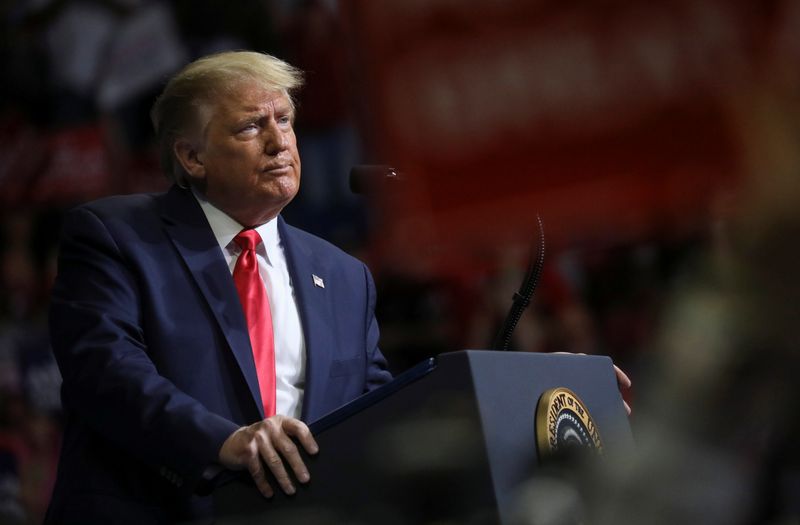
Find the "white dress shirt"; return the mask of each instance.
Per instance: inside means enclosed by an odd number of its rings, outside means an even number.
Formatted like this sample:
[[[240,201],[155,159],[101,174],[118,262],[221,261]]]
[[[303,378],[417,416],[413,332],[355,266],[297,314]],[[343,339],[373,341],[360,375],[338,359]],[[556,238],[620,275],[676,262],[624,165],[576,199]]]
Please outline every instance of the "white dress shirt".
[[[276,366],[276,414],[300,418],[305,385],[306,354],[304,337],[298,309],[284,251],[277,228],[277,218],[255,228],[264,241],[255,248],[260,274],[267,291],[272,317]],[[193,189],[193,193],[200,204],[232,274],[241,249],[233,240],[244,227],[205,199],[203,195]]]

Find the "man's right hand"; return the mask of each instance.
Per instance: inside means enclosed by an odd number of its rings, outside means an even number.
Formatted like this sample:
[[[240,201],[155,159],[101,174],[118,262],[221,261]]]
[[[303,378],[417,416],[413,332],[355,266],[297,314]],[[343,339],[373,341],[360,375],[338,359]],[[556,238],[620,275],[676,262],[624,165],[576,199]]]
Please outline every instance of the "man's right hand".
[[[266,497],[272,497],[273,489],[267,481],[264,465],[270,470],[283,491],[290,495],[295,494],[295,488],[289,475],[285,463],[290,467],[296,479],[302,483],[307,483],[311,477],[292,438],[296,438],[308,454],[317,454],[318,446],[307,426],[297,419],[276,415],[252,425],[240,428],[227,438],[219,452],[219,460],[222,465],[232,470],[248,470],[260,492]]]

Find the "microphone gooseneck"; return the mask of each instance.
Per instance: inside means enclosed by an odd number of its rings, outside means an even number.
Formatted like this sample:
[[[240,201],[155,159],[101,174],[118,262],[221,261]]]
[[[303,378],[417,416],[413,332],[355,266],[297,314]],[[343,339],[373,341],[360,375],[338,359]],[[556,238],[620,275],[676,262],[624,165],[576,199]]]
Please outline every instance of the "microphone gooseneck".
[[[503,325],[496,337],[492,348],[496,350],[508,351],[513,332],[523,313],[529,304],[540,279],[544,263],[545,247],[545,240],[543,222],[541,218],[537,213],[538,238],[537,253],[535,260],[531,260],[528,270],[519,290],[512,298],[512,305],[506,317]]]
[[[541,276],[544,263],[545,249],[545,238],[542,218],[536,214],[538,239],[536,257],[531,259],[528,270],[519,290],[513,295],[512,305],[492,346],[496,350],[508,351],[512,335],[524,311],[528,307]],[[385,189],[405,180],[405,176],[390,165],[374,165],[356,165],[351,168],[349,179],[351,192],[358,194],[371,194],[381,188]]]

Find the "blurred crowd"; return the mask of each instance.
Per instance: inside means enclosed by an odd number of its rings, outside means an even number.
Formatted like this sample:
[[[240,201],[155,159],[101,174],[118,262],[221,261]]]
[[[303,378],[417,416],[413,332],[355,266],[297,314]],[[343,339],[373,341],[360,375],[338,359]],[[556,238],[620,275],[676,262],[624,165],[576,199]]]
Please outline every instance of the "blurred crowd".
[[[55,274],[60,214],[73,205],[106,194],[164,189],[148,117],[149,107],[167,77],[192,58],[224,49],[255,49],[279,56],[307,71],[307,86],[300,95],[297,130],[303,166],[303,187],[297,199],[284,211],[288,221],[311,231],[369,260],[370,227],[375,210],[347,190],[348,168],[371,157],[359,130],[349,54],[337,0],[265,0],[260,2],[105,0],[32,0],[2,4],[0,148],[0,523],[39,523],[46,509],[56,467],[59,442],[59,374],[49,347],[46,318],[48,290]],[[635,380],[665,365],[651,358],[656,345],[686,346],[682,339],[664,343],[664,312],[687,322],[675,293],[689,289],[704,269],[712,275],[702,285],[712,286],[748,253],[778,258],[798,255],[795,250],[782,251],[781,241],[796,233],[796,218],[770,216],[770,202],[797,195],[767,191],[754,214],[762,219],[759,230],[745,229],[747,249],[732,258],[723,225],[732,218],[732,207],[724,195],[713,201],[706,218],[688,229],[640,238],[562,246],[550,251],[535,300],[518,325],[511,347],[523,351],[569,351],[611,355]],[[467,348],[490,348],[531,257],[528,246],[498,246],[491,262],[468,277],[449,278],[430,270],[399,269],[388,264],[371,264],[378,287],[378,317],[382,332],[381,344],[395,373],[437,353]],[[749,384],[757,392],[770,389],[769,376],[790,353],[795,288],[781,289],[781,282],[757,280],[764,309],[750,319],[769,320],[768,310],[778,312],[771,333],[751,332],[766,341],[765,359],[777,359]],[[618,475],[619,489],[634,494],[642,466]],[[799,396],[788,378],[765,400],[778,405],[777,393],[788,393],[792,410]],[[728,331],[741,311],[726,307],[724,318],[710,319],[707,324]],[[789,481],[777,488],[797,495],[798,470],[779,473]],[[798,163],[764,166],[789,172],[781,188],[792,187]],[[776,461],[764,444],[751,449],[753,461]],[[793,149],[800,134],[790,129],[780,136],[787,144],[778,157]],[[672,523],[702,523],[706,515],[688,513]],[[790,434],[783,428],[770,438],[786,449]],[[778,497],[777,507],[796,517],[800,512]],[[757,137],[742,136],[757,157]],[[643,514],[658,506],[644,499],[640,509]],[[607,509],[599,509],[621,523],[626,521]],[[667,392],[682,388],[665,381]],[[742,477],[738,464],[725,464]],[[788,275],[782,266],[771,277]],[[749,129],[752,113],[739,128]],[[743,265],[749,280],[754,268]],[[737,281],[748,293],[754,287]],[[740,378],[741,370],[723,379]]]

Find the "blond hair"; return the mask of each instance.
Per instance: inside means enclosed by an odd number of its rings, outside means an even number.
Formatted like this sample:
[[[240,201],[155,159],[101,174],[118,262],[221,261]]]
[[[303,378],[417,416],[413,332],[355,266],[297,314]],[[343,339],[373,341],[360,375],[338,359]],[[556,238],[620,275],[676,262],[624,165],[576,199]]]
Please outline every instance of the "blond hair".
[[[158,141],[161,164],[167,178],[181,186],[186,187],[186,173],[175,157],[173,149],[176,138],[203,129],[207,122],[209,110],[217,97],[231,92],[243,83],[256,81],[269,91],[282,91],[295,109],[291,93],[302,85],[302,72],[284,61],[267,54],[249,51],[234,51],[214,54],[199,59],[187,65],[171,79],[155,102],[150,115]]]

